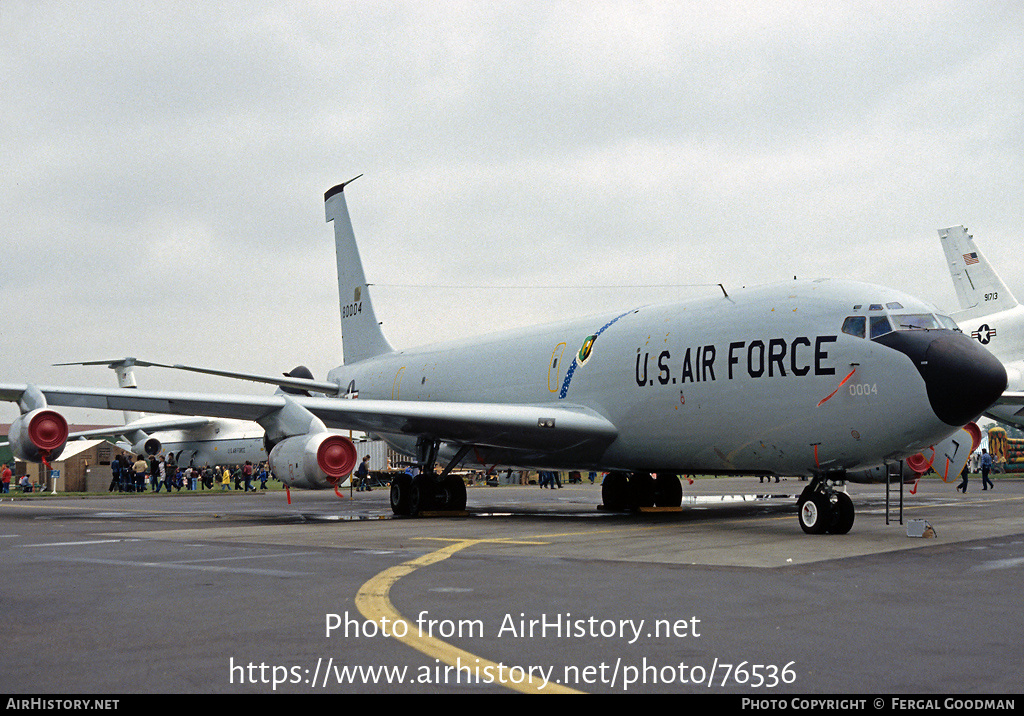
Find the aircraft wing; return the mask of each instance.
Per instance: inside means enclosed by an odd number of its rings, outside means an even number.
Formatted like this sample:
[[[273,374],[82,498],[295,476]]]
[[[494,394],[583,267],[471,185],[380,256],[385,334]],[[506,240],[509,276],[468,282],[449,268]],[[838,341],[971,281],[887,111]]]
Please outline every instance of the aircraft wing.
[[[28,390],[38,390],[49,405],[95,409],[141,411],[164,414],[231,418],[258,422],[271,421],[293,401],[322,421],[327,427],[397,435],[428,435],[441,441],[513,449],[538,450],[559,450],[585,445],[597,447],[611,443],[618,434],[614,425],[596,411],[580,406],[343,399],[274,395],[268,396],[224,395],[130,389],[34,386],[23,384],[0,384],[0,401],[20,402]]]

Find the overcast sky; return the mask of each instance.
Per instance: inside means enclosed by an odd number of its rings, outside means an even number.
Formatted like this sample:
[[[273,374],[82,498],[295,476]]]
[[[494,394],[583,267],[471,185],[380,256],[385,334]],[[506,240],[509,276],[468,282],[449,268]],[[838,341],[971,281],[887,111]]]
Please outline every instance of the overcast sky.
[[[324,220],[323,191],[362,172],[346,195],[379,317],[396,348],[707,292],[690,284],[746,285],[802,277],[846,277],[899,287],[952,312],[957,306],[936,229],[965,224],[1018,298],[1024,298],[1020,248],[1024,237],[1024,4],[1008,2],[541,2],[105,3],[3,1],[0,5],[0,307],[0,382],[113,386],[115,376],[103,368],[53,368],[51,363],[126,356],[275,374],[305,363],[319,379],[342,360],[332,230]],[[151,369],[138,374],[142,387],[259,391],[267,388]],[[117,414],[76,414],[72,419],[118,420]],[[0,421],[14,418],[17,409],[2,405]]]

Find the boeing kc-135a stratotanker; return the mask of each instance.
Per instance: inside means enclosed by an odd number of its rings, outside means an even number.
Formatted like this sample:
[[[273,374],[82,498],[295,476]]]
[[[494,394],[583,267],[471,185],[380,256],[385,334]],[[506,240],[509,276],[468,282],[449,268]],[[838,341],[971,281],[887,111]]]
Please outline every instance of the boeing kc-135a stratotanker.
[[[0,398],[19,403],[22,414],[12,426],[12,445],[25,460],[52,459],[63,446],[66,424],[49,404],[255,420],[265,429],[274,474],[292,486],[331,487],[352,470],[357,458],[352,442],[337,429],[372,432],[418,460],[420,475],[396,477],[391,486],[391,509],[404,515],[435,509],[465,509],[466,486],[451,470],[461,464],[607,471],[601,493],[606,509],[681,504],[680,474],[776,474],[811,478],[799,499],[799,522],[806,533],[847,533],[854,521],[854,508],[843,487],[845,480],[870,473],[886,462],[911,457],[959,433],[1004,391],[1007,375],[999,362],[932,307],[898,290],[844,280],[797,281],[721,293],[670,305],[641,305],[604,315],[413,349],[392,349],[378,323],[357,248],[344,193],[347,182],[325,192],[326,219],[335,226],[344,364],[329,372],[326,381],[263,378],[269,382],[313,389],[323,397],[222,395],[160,391],[1,385]],[[917,329],[925,315],[935,327]]]

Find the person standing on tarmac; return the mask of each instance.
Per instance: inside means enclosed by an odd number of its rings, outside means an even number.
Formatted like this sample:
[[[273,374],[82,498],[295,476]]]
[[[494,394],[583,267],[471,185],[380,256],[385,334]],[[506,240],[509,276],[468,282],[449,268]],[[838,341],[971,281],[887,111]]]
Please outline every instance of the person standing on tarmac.
[[[369,463],[371,458],[370,455],[366,455],[360,463],[355,472],[355,476],[358,480],[357,491],[372,491],[368,484],[369,476]]]
[[[253,468],[251,461],[246,460],[242,470],[244,482],[244,491],[247,492],[251,491],[255,492],[256,490],[252,484]]]
[[[159,462],[156,456],[151,455],[149,459],[149,467],[150,483],[155,493],[159,492],[162,481]]]
[[[983,490],[987,490],[990,487],[994,488],[994,484],[989,476],[992,468],[992,456],[983,447],[982,451],[981,462],[981,471],[983,483]]]
[[[167,493],[171,493],[171,489],[176,473],[168,468],[165,458],[161,455],[159,458],[159,465],[160,477],[163,481]]]
[[[145,491],[145,481],[148,464],[141,453],[137,458],[133,465],[134,479],[134,490],[140,493]]]
[[[121,463],[119,457],[115,456],[110,464],[112,476],[112,479],[107,492],[112,492],[116,489],[122,492],[121,479]]]

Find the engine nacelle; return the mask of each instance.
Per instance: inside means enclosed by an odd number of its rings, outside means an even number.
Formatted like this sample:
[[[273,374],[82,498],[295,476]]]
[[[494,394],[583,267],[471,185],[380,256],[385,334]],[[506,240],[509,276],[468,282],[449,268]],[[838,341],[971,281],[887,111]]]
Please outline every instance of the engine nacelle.
[[[274,476],[288,486],[309,489],[328,489],[336,487],[344,477],[352,473],[358,461],[358,453],[352,441],[343,435],[321,432],[312,434],[286,438],[275,445],[269,455],[269,463]]]
[[[12,451],[17,458],[30,462],[37,463],[56,459],[61,453],[66,443],[69,433],[68,425],[64,417],[55,411],[44,408],[39,408],[19,416],[13,421],[10,427],[9,441]]]
[[[138,455],[143,455],[154,456],[160,453],[162,446],[160,440],[154,437],[148,437],[133,444],[131,448],[132,452]]]

